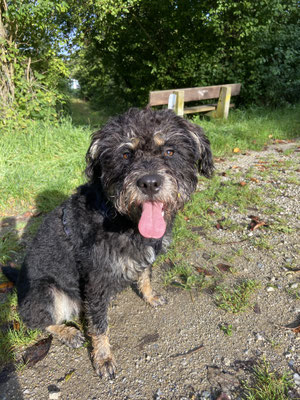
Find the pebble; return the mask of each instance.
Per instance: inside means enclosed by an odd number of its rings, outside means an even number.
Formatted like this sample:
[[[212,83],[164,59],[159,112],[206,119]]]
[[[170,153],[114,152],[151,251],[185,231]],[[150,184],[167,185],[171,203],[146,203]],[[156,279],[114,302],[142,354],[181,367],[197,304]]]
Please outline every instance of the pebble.
[[[201,394],[201,398],[199,399],[204,400],[211,399],[211,393],[208,391],[203,391]]]
[[[300,386],[300,375],[297,373],[296,372],[293,376],[295,384],[298,386]]]
[[[225,358],[224,357],[223,362],[225,366],[230,366],[231,365],[231,361],[227,358]]]
[[[298,288],[299,284],[298,283],[294,283],[289,286],[291,287],[289,288],[294,289]]]
[[[263,336],[259,333],[258,333],[255,335],[256,341],[264,341],[265,340]]]
[[[60,396],[60,392],[53,392],[49,393],[49,400],[58,400]]]
[[[271,286],[268,286],[266,289],[267,292],[274,292],[275,290],[275,288]]]

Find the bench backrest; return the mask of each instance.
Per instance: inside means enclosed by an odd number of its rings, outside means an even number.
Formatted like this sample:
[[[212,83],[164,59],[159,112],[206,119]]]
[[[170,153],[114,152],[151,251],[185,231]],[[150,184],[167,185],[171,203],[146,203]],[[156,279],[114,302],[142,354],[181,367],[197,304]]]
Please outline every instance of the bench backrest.
[[[212,86],[204,87],[200,87],[180,89],[174,89],[158,91],[154,91],[150,92],[149,99],[149,106],[155,106],[168,104],[169,96],[176,90],[184,90],[184,100],[185,102],[202,100],[213,99],[219,98],[220,91],[223,86],[231,87],[231,96],[239,95],[241,87],[241,84],[225,84],[223,85]]]

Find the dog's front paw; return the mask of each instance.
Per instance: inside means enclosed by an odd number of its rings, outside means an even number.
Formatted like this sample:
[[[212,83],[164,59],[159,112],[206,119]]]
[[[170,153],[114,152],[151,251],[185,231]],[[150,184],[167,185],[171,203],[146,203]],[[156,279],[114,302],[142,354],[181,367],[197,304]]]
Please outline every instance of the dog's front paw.
[[[148,302],[152,307],[158,307],[167,304],[167,299],[160,295],[154,295],[144,299]]]
[[[72,348],[77,348],[81,347],[84,343],[85,342],[85,338],[84,336],[77,328],[69,326],[63,325],[52,325],[46,328],[48,332],[49,332],[55,336],[63,343]]]
[[[94,356],[93,360],[93,364],[96,372],[100,377],[108,377],[112,379],[115,377],[116,368],[116,364],[113,356],[111,355],[104,358]]]
[[[85,338],[84,336],[78,329],[71,327],[72,330],[75,330],[70,333],[69,337],[62,340],[66,345],[72,348],[77,348],[81,347],[84,343],[85,342]]]

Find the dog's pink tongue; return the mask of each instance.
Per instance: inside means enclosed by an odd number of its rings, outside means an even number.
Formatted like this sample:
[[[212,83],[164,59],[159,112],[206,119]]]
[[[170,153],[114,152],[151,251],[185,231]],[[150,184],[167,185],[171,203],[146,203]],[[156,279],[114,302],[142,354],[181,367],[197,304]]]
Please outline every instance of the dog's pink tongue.
[[[142,214],[138,226],[139,231],[141,235],[147,238],[153,238],[157,239],[161,238],[164,234],[166,229],[166,223],[162,215],[163,204],[159,202],[144,202],[143,207]]]

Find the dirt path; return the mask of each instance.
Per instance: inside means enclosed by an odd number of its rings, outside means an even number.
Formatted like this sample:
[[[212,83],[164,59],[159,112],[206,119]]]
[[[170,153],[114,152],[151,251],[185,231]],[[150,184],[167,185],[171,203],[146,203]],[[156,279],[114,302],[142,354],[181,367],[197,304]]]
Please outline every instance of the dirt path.
[[[241,182],[263,188],[267,201],[278,208],[277,213],[265,215],[254,207],[241,214],[232,208],[230,217],[239,225],[239,229],[216,229],[208,235],[200,231],[202,246],[196,250],[188,261],[192,265],[212,270],[219,263],[230,264],[234,272],[225,272],[218,277],[222,284],[232,285],[246,279],[255,280],[259,285],[253,293],[250,306],[244,312],[230,313],[216,306],[214,293],[210,290],[188,291],[164,287],[163,282],[164,268],[154,270],[154,287],[168,298],[168,304],[158,309],[151,309],[130,289],[123,292],[114,301],[109,312],[111,344],[118,364],[118,374],[114,380],[98,379],[92,368],[87,348],[69,349],[54,340],[46,358],[32,367],[17,371],[6,369],[0,376],[0,400],[38,400],[50,398],[88,400],[112,399],[116,400],[187,399],[216,399],[221,392],[233,399],[241,398],[241,380],[251,378],[251,367],[259,359],[265,358],[276,371],[290,371],[296,384],[300,370],[300,335],[282,327],[293,322],[297,323],[300,313],[300,299],[299,182],[299,141],[291,143],[276,143],[263,152],[250,152],[245,155],[238,155],[231,159],[217,162],[217,172],[226,182],[228,172],[238,175]],[[250,214],[258,215],[270,228],[262,226],[252,231],[248,229]],[[296,386],[289,398],[300,398],[300,386]],[[226,334],[219,326],[230,328],[232,334]],[[276,229],[271,229],[273,223]]]

